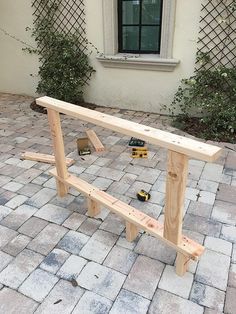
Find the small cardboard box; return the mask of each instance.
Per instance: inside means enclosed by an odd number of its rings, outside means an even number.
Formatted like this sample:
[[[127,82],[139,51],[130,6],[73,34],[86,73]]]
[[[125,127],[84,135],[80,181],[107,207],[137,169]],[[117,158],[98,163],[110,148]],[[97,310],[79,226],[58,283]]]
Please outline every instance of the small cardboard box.
[[[88,150],[88,154],[90,154],[91,153],[89,147],[89,142],[88,138],[84,137],[86,138],[81,138],[77,139],[77,144],[78,154],[80,155],[84,155],[81,153],[85,150]]]

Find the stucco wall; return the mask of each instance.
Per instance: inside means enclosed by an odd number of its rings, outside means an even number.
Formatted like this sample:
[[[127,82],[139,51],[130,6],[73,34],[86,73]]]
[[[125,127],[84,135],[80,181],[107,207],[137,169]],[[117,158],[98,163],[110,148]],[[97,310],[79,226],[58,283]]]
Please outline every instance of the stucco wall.
[[[201,1],[191,0],[177,0],[173,53],[173,58],[179,59],[180,63],[173,72],[165,72],[129,69],[104,68],[100,62],[95,59],[96,55],[92,55],[92,62],[97,72],[90,83],[90,85],[86,90],[86,100],[101,105],[135,109],[138,110],[145,110],[153,112],[159,112],[161,105],[170,103],[179,84],[181,78],[187,77],[193,73],[199,27],[199,21],[201,5]],[[102,0],[86,0],[87,35],[89,40],[97,47],[99,51],[103,52],[103,29]]]
[[[179,84],[181,78],[189,76],[193,72],[196,49],[196,43],[198,35],[200,10],[201,1],[191,0],[177,0],[177,4],[173,52],[173,57],[180,60],[180,63],[173,72],[167,72],[127,69],[105,68],[96,58],[95,51],[91,56],[91,61],[96,71],[89,85],[85,91],[85,100],[94,103],[101,105],[110,106],[155,112],[159,112],[161,105],[170,103],[175,91]],[[23,94],[34,95],[37,81],[37,77],[31,77],[30,74],[37,74],[38,64],[38,58],[35,56],[31,56],[21,50],[22,45],[13,39],[3,35],[0,30],[0,91]],[[0,27],[5,29],[10,33],[29,43],[34,44],[29,33],[25,31],[25,27],[32,25],[32,10],[30,6],[30,1],[0,0]],[[88,40],[96,46],[101,53],[104,50],[102,0],[85,0],[86,13],[87,33]]]
[[[29,95],[34,95],[37,83],[37,79],[38,65],[38,58],[22,51],[23,45],[15,40],[3,34],[0,29],[0,92],[5,92]],[[26,32],[24,28],[31,26],[33,21],[31,5],[30,7],[31,1],[1,0],[0,3],[0,28],[2,28],[12,35],[34,46],[34,43],[30,35],[30,32]],[[34,77],[30,76],[31,73]]]

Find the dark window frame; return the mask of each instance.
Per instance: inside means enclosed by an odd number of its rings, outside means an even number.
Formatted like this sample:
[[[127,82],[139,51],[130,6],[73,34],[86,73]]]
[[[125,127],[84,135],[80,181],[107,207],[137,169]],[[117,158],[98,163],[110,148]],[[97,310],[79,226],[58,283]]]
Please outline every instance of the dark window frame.
[[[160,19],[160,23],[158,24],[152,24],[154,23],[148,24],[142,24],[142,6],[143,0],[139,0],[139,7],[140,5],[139,14],[139,24],[123,24],[122,21],[123,18],[122,13],[122,8],[123,2],[128,2],[134,0],[118,0],[118,52],[121,53],[145,54],[160,54],[161,46],[161,38],[162,28],[163,8],[163,1],[165,0],[161,0],[161,6],[160,11],[161,9]],[[157,50],[142,50],[141,47],[141,30],[143,26],[159,26],[160,30],[159,31],[159,40],[158,45],[159,49]],[[123,26],[138,26],[139,28],[139,49],[137,50],[129,50],[123,49],[123,34],[122,30]]]

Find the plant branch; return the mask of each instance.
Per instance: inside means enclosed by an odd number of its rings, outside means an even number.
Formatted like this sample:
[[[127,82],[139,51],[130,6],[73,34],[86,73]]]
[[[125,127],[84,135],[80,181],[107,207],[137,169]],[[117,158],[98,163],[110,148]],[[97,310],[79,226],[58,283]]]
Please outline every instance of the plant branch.
[[[5,35],[24,45],[25,46],[26,46],[35,50],[36,48],[33,46],[25,42],[13,35],[8,32],[0,26],[0,31]]]

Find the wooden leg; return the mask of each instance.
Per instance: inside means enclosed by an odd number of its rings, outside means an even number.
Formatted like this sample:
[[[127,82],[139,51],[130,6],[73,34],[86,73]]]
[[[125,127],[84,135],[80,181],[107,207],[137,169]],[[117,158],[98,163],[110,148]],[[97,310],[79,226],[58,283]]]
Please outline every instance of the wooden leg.
[[[177,275],[182,276],[185,274],[188,269],[190,258],[178,252],[177,254],[176,263],[176,271]]]
[[[87,199],[88,205],[88,216],[93,217],[94,217],[100,213],[101,209],[100,210],[100,205],[96,202],[90,199]]]
[[[188,156],[172,151],[168,151],[168,166],[167,171],[166,194],[166,198],[164,214],[165,215],[164,222],[164,237],[168,240],[177,245],[181,244],[182,238],[182,225],[183,215],[184,199],[187,180],[188,170]]]
[[[51,109],[48,109],[48,118],[51,131],[51,133],[55,158],[56,167],[58,176],[64,179],[68,178],[68,174],[66,165],[66,161],[64,149],[64,145],[62,132],[61,128],[60,117],[59,113]],[[57,181],[57,187],[58,195],[61,197],[65,196],[68,192],[68,186],[58,180]]]
[[[137,235],[138,235],[139,231],[136,225],[133,224],[127,221],[126,222],[126,240],[130,242],[131,242],[136,239]]]

